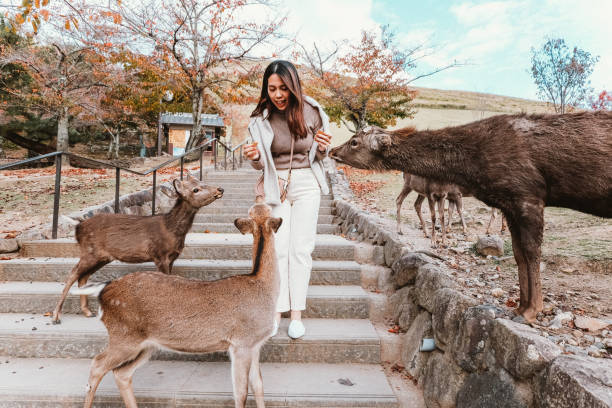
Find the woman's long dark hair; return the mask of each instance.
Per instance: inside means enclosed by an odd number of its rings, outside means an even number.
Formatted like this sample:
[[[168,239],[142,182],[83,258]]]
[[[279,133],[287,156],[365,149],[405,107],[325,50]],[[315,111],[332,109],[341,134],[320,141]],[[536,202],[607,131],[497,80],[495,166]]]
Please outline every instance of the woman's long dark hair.
[[[303,113],[303,98],[301,84],[297,70],[292,63],[284,60],[276,60],[269,64],[264,73],[260,98],[256,107],[252,113],[251,117],[262,115],[265,108],[270,114],[275,107],[268,94],[268,83],[269,77],[273,74],[277,74],[290,91],[288,105],[285,110],[288,126],[291,134],[300,138],[306,137],[307,131]]]

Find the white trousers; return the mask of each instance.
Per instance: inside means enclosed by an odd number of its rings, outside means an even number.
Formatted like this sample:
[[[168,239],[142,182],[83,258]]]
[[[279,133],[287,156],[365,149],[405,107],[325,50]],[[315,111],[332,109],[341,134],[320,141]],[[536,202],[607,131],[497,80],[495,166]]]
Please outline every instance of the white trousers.
[[[275,241],[280,279],[280,292],[277,304],[277,312],[285,312],[291,310],[304,310],[306,306],[306,299],[312,266],[312,253],[314,249],[321,195],[320,187],[311,169],[305,168],[303,169],[293,169],[286,199],[281,205],[273,207],[272,215],[283,219],[282,223],[275,236]],[[288,170],[278,170],[278,176],[286,180]]]

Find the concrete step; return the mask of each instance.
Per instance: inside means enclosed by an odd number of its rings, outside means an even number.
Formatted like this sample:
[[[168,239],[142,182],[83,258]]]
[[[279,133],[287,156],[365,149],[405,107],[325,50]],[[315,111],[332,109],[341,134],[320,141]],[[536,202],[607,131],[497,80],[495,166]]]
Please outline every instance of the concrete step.
[[[359,286],[310,286],[308,291],[306,309],[302,315],[307,318],[361,319],[369,319],[369,311],[368,294]],[[64,287],[64,283],[54,282],[2,282],[0,286],[0,313],[42,313],[52,311],[56,304]],[[63,308],[63,313],[80,313],[79,296],[69,294]],[[90,310],[94,311],[98,309],[97,298],[89,297]]]
[[[216,233],[230,233],[238,231],[233,223],[205,223],[203,224],[194,224],[190,231],[193,232],[206,233],[206,231]],[[317,234],[335,234],[338,230],[338,226],[331,224],[317,224]]]
[[[398,406],[397,400],[380,366],[363,364],[289,364],[265,363],[261,366],[266,407],[366,407],[389,408]],[[232,384],[229,363],[214,362],[210,363],[150,361],[138,369],[134,375],[134,388],[137,401],[141,407],[205,407],[209,408],[234,407],[232,396]],[[85,388],[91,363],[90,359],[19,359],[2,357],[0,367],[0,407],[59,408],[80,408],[84,402]],[[109,408],[124,408],[111,372],[105,376],[96,393],[94,405]],[[353,385],[349,386],[338,383],[339,379],[349,379]],[[253,396],[249,394],[247,407],[255,407]],[[423,398],[416,394],[414,398]]]
[[[306,363],[324,362],[329,364],[352,363],[380,364],[380,341],[375,329],[368,319],[303,319],[307,334],[296,341],[287,336],[288,319],[283,319],[278,334],[269,340],[262,348],[261,362]],[[0,355],[22,358],[91,358],[103,350],[107,342],[106,327],[96,318],[87,318],[81,315],[66,314],[62,316],[62,325],[51,325],[50,317],[39,314],[0,314]],[[165,351],[157,351],[153,359],[191,361],[227,361],[227,353],[194,354]]]
[[[249,207],[253,205],[255,197],[252,193],[245,198],[235,198],[229,199],[225,196],[221,199],[217,200],[206,207],[213,208],[223,208],[239,206],[244,206]],[[332,198],[326,198],[322,197],[320,206],[332,206],[333,202]]]
[[[246,192],[232,193],[233,192],[223,194],[223,198],[219,200],[220,202],[237,199],[254,199],[254,192],[252,191],[244,191]],[[321,195],[321,200],[331,200],[332,196],[328,194],[329,195]]]
[[[247,215],[246,211],[245,213],[234,214],[230,213],[220,214],[196,214],[194,222],[198,224],[209,223],[233,223],[235,219],[239,217],[243,217]],[[324,215],[320,214],[318,217],[318,224],[332,224],[333,215]]]
[[[78,263],[78,258],[17,258],[10,260],[0,261],[0,281],[29,281],[64,282],[72,268]],[[240,260],[218,260],[178,259],[173,265],[173,274],[190,278],[206,280],[215,280],[238,274],[247,274],[251,272],[252,261],[248,259]],[[310,281],[311,285],[361,285],[361,266],[353,261],[320,261],[314,260]],[[154,263],[128,264],[115,261],[105,266],[91,277],[90,281],[106,281],[115,279],[127,273],[146,270],[156,270]]]
[[[252,259],[252,235],[232,234],[214,234],[188,233],[186,238],[185,247],[180,258],[185,259]],[[31,241],[23,242],[21,251],[23,257],[79,257],[79,249],[75,239],[66,238],[62,239]],[[339,236],[320,234],[316,236],[315,248],[313,254],[313,260],[354,260],[354,243]]]
[[[210,205],[204,207],[199,210],[197,215],[210,214],[224,214],[238,216],[243,216],[247,214],[252,204],[251,205],[241,206],[230,206],[214,207]],[[333,215],[333,206],[321,206],[319,209],[319,215]]]

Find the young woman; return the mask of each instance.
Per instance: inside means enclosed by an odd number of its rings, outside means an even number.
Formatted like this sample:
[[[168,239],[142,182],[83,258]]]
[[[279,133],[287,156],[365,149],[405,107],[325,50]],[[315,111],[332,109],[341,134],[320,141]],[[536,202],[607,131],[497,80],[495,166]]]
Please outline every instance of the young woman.
[[[287,334],[293,338],[303,337],[305,331],[300,312],[305,309],[306,298],[312,265],[311,253],[314,249],[321,193],[329,194],[324,170],[321,161],[328,152],[330,144],[329,119],[317,102],[302,94],[301,83],[295,66],[288,61],[278,60],[271,63],[264,72],[261,94],[258,104],[251,116],[249,131],[255,143],[244,145],[243,152],[254,168],[263,170],[265,202],[273,207],[273,217],[281,217],[283,221],[275,237],[275,241],[281,285],[279,298],[277,302],[276,331],[280,322],[282,312],[291,311],[291,320]],[[285,201],[281,202],[278,178],[287,179],[291,166],[291,176]],[[291,155],[292,138],[294,143],[292,160]]]

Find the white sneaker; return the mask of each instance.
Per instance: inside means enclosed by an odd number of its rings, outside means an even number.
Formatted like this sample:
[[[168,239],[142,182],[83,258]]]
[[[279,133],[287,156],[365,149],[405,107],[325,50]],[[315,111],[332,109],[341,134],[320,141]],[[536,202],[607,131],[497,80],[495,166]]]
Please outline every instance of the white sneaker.
[[[275,318],[273,321],[273,330],[270,337],[271,337],[275,336],[278,332],[279,327],[279,323],[278,323]]]
[[[305,334],[305,328],[301,320],[291,320],[288,330],[288,336],[292,338],[293,339],[297,339],[301,337]]]

